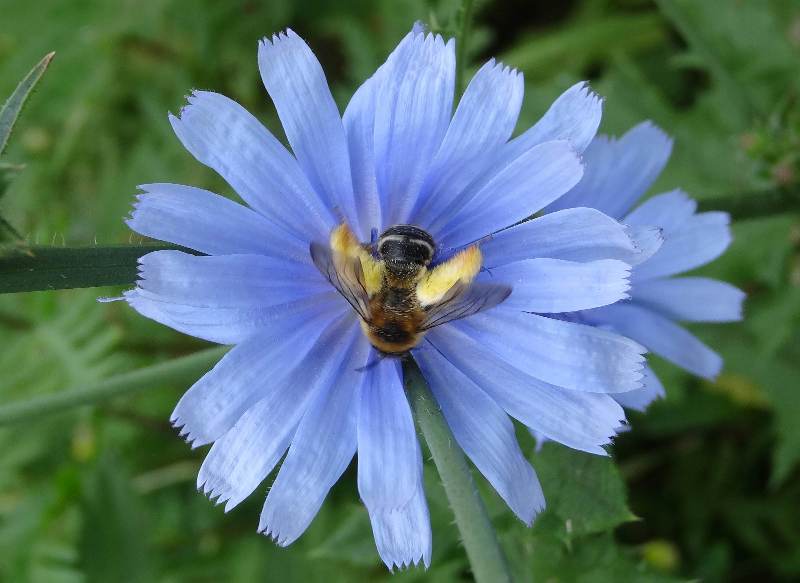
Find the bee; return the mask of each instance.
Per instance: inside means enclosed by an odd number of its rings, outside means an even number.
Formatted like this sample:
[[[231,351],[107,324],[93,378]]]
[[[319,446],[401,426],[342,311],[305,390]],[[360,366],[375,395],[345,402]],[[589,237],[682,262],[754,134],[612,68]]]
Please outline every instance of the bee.
[[[375,245],[363,245],[344,222],[331,232],[329,247],[316,242],[310,244],[310,254],[317,268],[350,304],[359,316],[362,329],[371,344],[383,356],[403,357],[421,342],[426,332],[432,328],[494,307],[506,299],[512,290],[508,286],[473,282],[482,267],[482,256],[478,245],[469,246],[442,263],[429,268],[436,252],[436,245],[431,235],[419,227],[408,225],[397,225],[389,228],[380,235]]]

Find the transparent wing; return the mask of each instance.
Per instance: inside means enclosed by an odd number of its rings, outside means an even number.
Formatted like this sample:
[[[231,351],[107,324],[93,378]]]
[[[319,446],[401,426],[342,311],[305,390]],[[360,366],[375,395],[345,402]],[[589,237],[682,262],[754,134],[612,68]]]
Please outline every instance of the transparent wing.
[[[427,308],[425,320],[421,324],[420,330],[424,331],[443,324],[470,316],[493,307],[501,303],[510,295],[513,288],[503,285],[479,283],[465,284],[458,283],[440,301]]]
[[[312,242],[310,246],[310,254],[315,265],[318,269],[347,301],[365,322],[369,322],[369,295],[365,283],[361,262],[358,258],[350,257],[337,253],[333,253],[329,248],[321,244]]]

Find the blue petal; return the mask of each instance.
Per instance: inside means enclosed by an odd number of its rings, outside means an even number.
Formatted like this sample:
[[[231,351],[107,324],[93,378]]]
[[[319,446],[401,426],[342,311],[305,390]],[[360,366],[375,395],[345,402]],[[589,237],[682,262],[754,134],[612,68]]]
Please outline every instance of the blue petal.
[[[528,312],[549,313],[572,312],[607,305],[628,297],[630,267],[625,263],[615,260],[602,260],[583,263],[544,258],[520,261],[495,268],[479,277],[487,282],[508,283],[513,287],[512,295],[503,303],[504,307]]]
[[[338,351],[341,340],[353,327],[352,316],[348,315],[332,323],[330,319],[314,321],[315,331],[307,325],[296,333],[283,338],[263,336],[247,342],[250,353],[212,371],[207,377],[214,375],[201,388],[202,394],[198,394],[197,385],[189,392],[195,391],[193,402],[186,402],[186,395],[179,405],[193,421],[209,423],[207,429],[221,429],[221,423],[214,418],[215,412],[231,424],[236,409],[245,411],[232,427],[214,443],[200,470],[197,481],[198,488],[219,504],[225,502],[226,513],[251,494],[276,465],[285,452],[304,413],[317,392],[319,377],[324,377],[339,366],[342,356]],[[189,408],[190,404],[201,409],[202,418]],[[257,346],[262,351],[260,355],[252,354]],[[307,362],[315,362],[315,367],[308,366]]]
[[[341,358],[336,367],[315,373],[318,394],[300,422],[285,460],[270,490],[261,514],[259,531],[271,537],[281,546],[286,546],[298,538],[306,529],[318,511],[329,490],[348,466],[357,449],[357,412],[358,396],[366,376],[363,371],[356,370],[366,365],[371,349],[359,326],[354,323],[351,332],[342,338],[339,349]]]
[[[512,510],[526,525],[530,525],[535,517],[545,506],[545,499],[539,482],[533,469],[520,450],[511,420],[497,403],[437,351],[425,348],[415,352],[414,357],[428,382],[438,404],[441,408],[457,442]]]
[[[197,257],[177,251],[156,251],[140,258],[141,278],[137,288],[123,294],[129,304],[143,315],[185,333],[214,342],[226,344],[236,344],[269,325],[279,314],[302,314],[311,307],[318,305],[323,309],[342,311],[347,304],[327,283],[312,266],[253,255],[211,256]]]
[[[240,105],[226,97],[215,93],[196,91],[188,98],[189,104],[182,109],[180,118],[170,115],[170,121],[176,134],[189,152],[201,162],[217,171],[249,205],[273,222],[282,230],[300,237],[327,236],[334,217],[305,178],[293,157],[263,125]]]
[[[706,212],[695,215],[684,221],[682,225],[670,232],[665,232],[665,240],[663,245],[649,260],[637,266],[633,273],[633,280],[638,281],[678,274],[706,264],[720,256],[732,242],[729,214],[722,212]]]
[[[644,385],[641,389],[615,394],[614,397],[617,402],[624,407],[642,412],[646,410],[652,402],[665,396],[665,391],[663,386],[658,378],[649,366],[645,367]]]
[[[576,207],[542,216],[497,233],[481,245],[485,267],[489,269],[516,261],[541,257],[582,262],[604,259],[617,259],[628,262],[635,260],[640,252],[627,233],[627,229],[617,221],[594,209]]]
[[[523,98],[524,84],[521,73],[490,60],[474,76],[463,95],[423,186],[416,208],[410,215],[411,223],[425,225],[451,205],[474,178],[486,171],[492,160],[488,153],[497,151],[510,137],[516,124]]]
[[[406,505],[414,495],[422,475],[422,461],[411,411],[404,390],[399,360],[384,359],[365,373],[366,381],[362,387],[358,417],[358,484],[361,497],[369,511],[399,509]]]
[[[619,220],[647,190],[661,173],[669,158],[673,141],[661,130],[649,122],[644,122],[631,129],[617,141],[603,136],[596,138],[584,153],[585,173],[579,185],[547,209],[551,211],[581,206],[596,208]]]
[[[653,352],[692,373],[705,378],[712,379],[718,375],[722,367],[722,358],[693,335],[669,319],[649,309],[631,302],[618,304],[584,312],[583,316],[590,322],[599,325],[610,325],[618,332],[640,343]]]
[[[310,295],[324,293],[331,290],[329,283],[309,264],[255,254],[198,256],[175,250],[164,250],[150,253],[140,258],[138,289],[148,295],[152,295],[163,301],[202,308],[231,307],[245,308],[277,305]]]
[[[573,391],[547,384],[524,373],[497,356],[489,354],[483,347],[479,338],[472,338],[458,328],[458,323],[431,330],[426,337],[428,342],[456,367],[498,403],[510,415],[553,440],[573,448],[601,455],[607,455],[602,446],[608,444],[625,418],[622,408],[608,395]]]
[[[688,196],[684,191],[678,189],[651,197],[633,210],[624,219],[625,224],[633,226],[659,226],[667,235],[681,228],[684,222],[690,219],[695,213],[697,206],[696,201]]]
[[[356,90],[345,111],[343,121],[348,143],[355,202],[358,221],[351,225],[360,240],[368,240],[371,228],[378,228],[382,223],[381,212],[382,214],[381,202],[377,183],[374,146],[375,95],[377,82],[375,77],[369,79]]]
[[[287,381],[289,373],[306,358],[307,354],[317,342],[321,332],[330,327],[337,314],[321,306],[309,306],[306,311],[299,313],[279,313],[271,320],[268,328],[243,341],[228,353],[183,395],[172,414],[171,421],[175,426],[181,428],[181,434],[195,447],[209,443],[224,435],[250,407],[261,399],[279,390]],[[326,350],[331,350],[329,334],[320,340]],[[341,334],[340,325],[336,330]]]
[[[308,256],[308,242],[282,232],[268,220],[252,210],[223,197],[198,188],[174,184],[148,184],[139,186],[145,193],[138,195],[131,218],[126,221],[130,228],[144,236],[181,245],[208,254],[243,254],[254,253],[273,256],[298,258]]]
[[[474,338],[479,338],[486,350],[512,364],[522,371],[545,382],[572,390],[601,393],[618,393],[641,387],[644,348],[632,341],[616,334],[593,327],[515,311],[502,305],[492,311],[466,319],[459,326]]]
[[[301,167],[314,189],[334,212],[343,214],[350,224],[356,224],[357,217],[352,186],[348,148],[340,115],[330,91],[321,66],[306,43],[288,28],[286,32],[261,41],[258,50],[258,63],[263,82],[274,103],[288,140]]]
[[[499,161],[497,167],[471,184],[461,195],[458,202],[460,207],[444,213],[426,226],[437,241],[446,247],[455,247],[469,243],[529,217],[573,187],[580,179],[583,171],[580,159],[567,141],[554,141],[535,146],[519,157]]]
[[[357,89],[346,109],[343,118],[351,162],[351,172],[359,223],[353,226],[361,240],[368,240],[372,229],[378,229],[383,225],[381,196],[378,189],[375,147],[375,121],[378,93],[387,81],[387,75],[391,74],[400,55],[407,54],[416,37],[424,34],[424,27],[417,21],[410,33],[405,36],[383,65]]]
[[[362,386],[358,415],[358,480],[359,492],[369,512],[379,554],[389,568],[403,567],[416,563],[422,558],[429,564],[431,548],[431,536],[429,518],[422,485],[422,458],[411,412],[404,390],[399,361],[385,359],[365,373],[368,377]]]
[[[294,301],[273,306],[248,308],[230,307],[205,307],[189,306],[164,300],[151,294],[136,289],[124,293],[125,300],[140,314],[188,335],[220,344],[237,344],[270,325],[271,321],[281,313],[292,314],[302,314],[311,307],[319,306],[327,310],[343,312],[350,309],[338,293],[332,292],[308,296]]]
[[[455,75],[455,60],[454,41],[445,42],[440,35],[412,34],[409,42],[402,42],[387,60],[385,72],[378,79],[375,98],[374,149],[378,189],[382,197],[384,226],[407,222],[409,213],[415,205],[425,178],[447,130],[452,111]]]
[[[664,233],[662,229],[657,227],[645,226],[640,227],[636,226],[628,226],[627,231],[638,252],[636,255],[626,260],[626,262],[633,266],[643,263],[651,258],[660,249],[664,242]]]
[[[727,322],[742,320],[742,305],[746,296],[742,291],[727,283],[702,277],[675,278],[646,280],[635,284],[631,292],[632,296],[637,303],[659,312],[672,319],[696,322]]]
[[[389,569],[404,568],[418,563],[421,558],[427,568],[431,560],[431,533],[430,520],[422,483],[419,483],[412,498],[403,508],[390,510],[370,510],[369,514],[376,546],[380,556]]]
[[[511,142],[507,148],[508,152],[514,152],[519,155],[536,145],[552,140],[567,140],[577,152],[581,153],[587,148],[597,132],[602,116],[602,99],[589,89],[585,81],[574,85],[562,94],[551,106],[539,122]]]

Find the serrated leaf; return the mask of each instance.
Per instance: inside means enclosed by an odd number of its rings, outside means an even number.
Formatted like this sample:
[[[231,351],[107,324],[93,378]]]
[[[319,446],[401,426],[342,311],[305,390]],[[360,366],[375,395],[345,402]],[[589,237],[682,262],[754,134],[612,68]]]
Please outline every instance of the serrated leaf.
[[[0,110],[0,154],[1,156],[6,147],[15,124],[27,100],[38,83],[55,55],[55,53],[49,53],[33,68],[19,84]]]
[[[577,451],[549,442],[531,459],[546,494],[547,510],[535,525],[535,532],[547,531],[566,541],[584,535],[606,531],[637,517],[627,507],[625,486],[612,459]]]

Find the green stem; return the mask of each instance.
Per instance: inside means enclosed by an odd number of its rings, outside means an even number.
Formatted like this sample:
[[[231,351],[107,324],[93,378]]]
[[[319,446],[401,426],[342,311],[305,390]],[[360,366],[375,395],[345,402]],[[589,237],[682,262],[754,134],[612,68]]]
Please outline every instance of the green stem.
[[[475,579],[479,583],[504,583],[512,581],[509,569],[484,505],[478,493],[466,460],[417,366],[412,360],[404,363],[406,386],[418,425],[427,443],[455,517]]]
[[[70,247],[20,246],[0,247],[0,293],[8,293],[133,284],[137,277],[138,261],[141,256],[156,250],[177,249],[195,253],[174,245],[158,244]]]
[[[460,11],[459,31],[457,36],[456,47],[456,78],[455,82],[457,95],[461,95],[465,87],[464,79],[465,73],[468,38],[471,31],[471,27],[473,14],[474,0],[462,0]]]
[[[800,185],[792,188],[776,189],[768,191],[722,196],[700,200],[698,206],[700,211],[724,211],[729,213],[734,220],[763,217],[791,212],[800,213]]]
[[[181,357],[136,370],[116,375],[90,385],[58,392],[0,406],[0,426],[29,421],[51,414],[81,406],[95,404],[119,396],[132,394],[140,390],[172,384],[184,384],[192,381],[212,367],[227,351],[228,347],[214,347]]]

